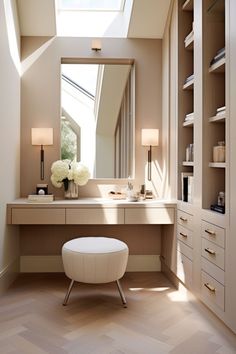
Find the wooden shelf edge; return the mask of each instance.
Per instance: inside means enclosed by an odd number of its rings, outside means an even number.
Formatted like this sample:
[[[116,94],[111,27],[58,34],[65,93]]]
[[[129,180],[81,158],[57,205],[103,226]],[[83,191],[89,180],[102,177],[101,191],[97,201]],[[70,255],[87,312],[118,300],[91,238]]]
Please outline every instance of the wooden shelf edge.
[[[226,163],[224,162],[209,162],[209,167],[216,168],[226,168]]]
[[[193,0],[186,0],[182,6],[182,10],[185,11],[193,11]]]
[[[226,113],[224,112],[223,114],[219,114],[209,118],[209,122],[212,123],[224,123],[226,118]]]
[[[191,80],[183,85],[183,90],[189,90],[193,89],[194,81],[194,79]]]
[[[193,167],[194,166],[194,162],[183,161],[182,164],[184,166],[192,166]]]
[[[210,73],[215,72],[219,72],[224,73],[225,71],[225,62],[226,62],[225,58],[224,58],[220,59],[220,60],[209,67],[209,71]]]
[[[194,126],[194,120],[189,120],[191,121],[187,121],[183,122],[183,127],[190,127]]]

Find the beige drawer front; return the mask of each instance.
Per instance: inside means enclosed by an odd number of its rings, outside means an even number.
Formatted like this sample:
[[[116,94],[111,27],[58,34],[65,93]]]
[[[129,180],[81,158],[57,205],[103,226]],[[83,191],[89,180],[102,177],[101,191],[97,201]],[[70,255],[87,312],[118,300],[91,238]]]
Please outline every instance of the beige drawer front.
[[[177,210],[177,220],[178,224],[179,224],[191,230],[193,230],[193,215],[187,213],[181,210]]]
[[[174,219],[175,209],[173,208],[126,208],[125,211],[125,224],[172,224],[174,223]]]
[[[183,254],[191,260],[193,259],[193,252],[192,248],[191,248],[182,242],[178,240],[177,241],[177,250]]]
[[[193,246],[193,232],[186,228],[178,224],[177,227],[177,235],[178,239],[187,245],[192,248]]]
[[[203,257],[201,257],[201,266],[202,270],[203,270],[212,277],[223,285],[224,285],[225,281],[225,272],[220,268],[215,265]]]
[[[225,246],[225,229],[222,228],[210,223],[203,221],[202,222],[202,237],[209,240],[210,241],[215,243],[219,246],[224,248]]]
[[[209,260],[209,261],[213,263],[222,269],[224,269],[224,249],[209,241],[203,238],[202,239],[202,256]]]
[[[67,209],[66,210],[66,224],[124,224],[124,209],[120,208],[113,208],[115,209],[109,208],[85,208],[77,209],[69,208]]]
[[[182,282],[186,284],[186,286],[191,287],[192,283],[192,261],[187,257],[181,253],[182,252],[177,251],[177,276]]]
[[[19,224],[17,225],[24,224],[65,224],[65,210],[64,208],[60,209],[44,208],[12,208],[12,224]]]
[[[202,297],[214,304],[218,305],[223,311],[224,309],[224,286],[222,285],[209,275],[202,271],[201,274],[201,291]]]

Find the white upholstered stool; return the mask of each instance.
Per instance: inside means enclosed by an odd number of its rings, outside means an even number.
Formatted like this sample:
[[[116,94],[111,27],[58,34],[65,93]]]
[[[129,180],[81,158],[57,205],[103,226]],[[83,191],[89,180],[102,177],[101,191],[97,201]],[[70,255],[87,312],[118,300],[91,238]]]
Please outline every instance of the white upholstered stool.
[[[126,301],[119,280],[124,274],[126,269],[128,258],[128,246],[123,242],[114,238],[100,237],[82,237],[71,240],[65,243],[62,248],[62,257],[65,273],[71,280],[69,287],[64,300],[63,305],[66,305],[74,283],[74,281],[93,284],[100,283],[107,283],[116,281],[123,305],[126,307]]]

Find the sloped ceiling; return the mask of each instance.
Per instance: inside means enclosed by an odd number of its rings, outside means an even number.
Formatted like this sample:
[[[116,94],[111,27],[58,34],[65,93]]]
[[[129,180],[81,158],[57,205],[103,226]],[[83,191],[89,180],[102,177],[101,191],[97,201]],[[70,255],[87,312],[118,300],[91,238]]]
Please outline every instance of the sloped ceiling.
[[[133,0],[133,7],[130,22],[128,33],[128,38],[162,38],[170,4],[171,0]],[[56,36],[56,17],[55,0],[16,0],[18,9],[21,36]]]

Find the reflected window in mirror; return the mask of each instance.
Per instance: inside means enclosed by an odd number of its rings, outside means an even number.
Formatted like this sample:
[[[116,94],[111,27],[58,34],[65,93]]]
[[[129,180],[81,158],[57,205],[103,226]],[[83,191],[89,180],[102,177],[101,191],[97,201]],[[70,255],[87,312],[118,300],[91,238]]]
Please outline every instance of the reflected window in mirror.
[[[81,161],[87,165],[90,171],[92,178],[126,178],[133,175],[134,166],[134,65],[131,63],[126,64],[122,63],[94,63],[94,64],[62,62],[61,67],[61,159],[67,159]]]

